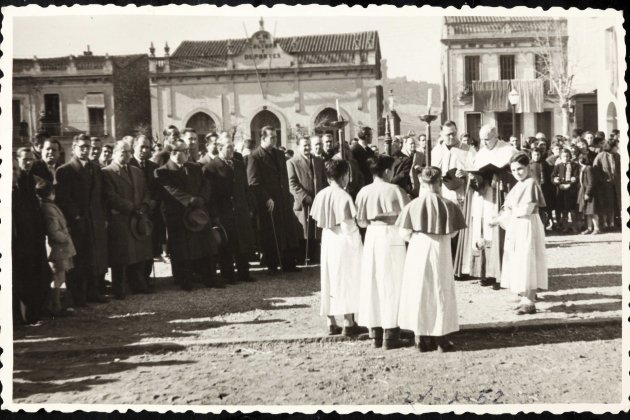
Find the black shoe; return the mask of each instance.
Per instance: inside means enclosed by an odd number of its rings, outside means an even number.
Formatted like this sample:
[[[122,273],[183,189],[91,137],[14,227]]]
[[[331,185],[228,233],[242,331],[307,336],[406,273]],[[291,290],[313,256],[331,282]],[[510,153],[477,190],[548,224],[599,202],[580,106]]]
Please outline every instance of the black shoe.
[[[400,328],[394,328],[390,329],[384,329],[384,335],[383,346],[385,350],[395,349],[401,347],[402,344],[400,340]]]
[[[444,337],[443,336],[441,337],[437,337],[437,346],[438,352],[444,353],[445,352],[450,352],[454,350],[454,348],[453,343],[448,340]]]
[[[328,335],[332,336],[333,335],[338,335],[342,333],[342,328],[337,325],[329,325],[328,328]]]
[[[422,352],[427,352],[436,350],[436,346],[434,342],[432,341],[430,337],[426,336],[416,336],[416,345],[419,351]]]
[[[374,341],[373,342],[373,346],[376,348],[381,348],[383,345],[383,330],[381,327],[377,327],[371,329],[372,336]]]
[[[484,287],[486,287],[494,285],[496,283],[496,279],[492,278],[482,278],[480,281],[480,285]]]
[[[495,290],[500,290],[501,288],[500,284],[499,282],[495,282],[492,286],[492,289]]]
[[[342,330],[342,335],[347,337],[351,336],[355,336],[359,334],[360,332],[360,327],[355,323],[354,325],[350,326],[344,326]]]

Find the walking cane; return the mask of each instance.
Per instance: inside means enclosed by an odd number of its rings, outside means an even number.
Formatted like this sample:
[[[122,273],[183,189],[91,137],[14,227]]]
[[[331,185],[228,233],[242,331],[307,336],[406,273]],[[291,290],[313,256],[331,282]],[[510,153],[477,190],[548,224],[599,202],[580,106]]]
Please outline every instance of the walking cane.
[[[282,261],[278,242],[273,215],[273,210],[269,210],[269,214],[271,219],[272,228],[275,242],[278,259],[281,268],[282,266]]]
[[[309,263],[309,235],[310,237],[309,221],[310,217],[309,213],[309,206],[305,205],[306,229],[306,239],[305,260],[305,266],[307,267]]]

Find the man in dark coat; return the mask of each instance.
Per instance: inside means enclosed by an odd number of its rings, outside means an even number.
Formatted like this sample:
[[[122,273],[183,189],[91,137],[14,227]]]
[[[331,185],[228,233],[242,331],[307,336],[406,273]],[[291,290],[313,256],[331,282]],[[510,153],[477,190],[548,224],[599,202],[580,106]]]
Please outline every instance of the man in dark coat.
[[[146,225],[140,226],[143,218],[147,218],[150,207],[150,197],[143,173],[139,168],[129,165],[132,150],[129,144],[121,140],[116,143],[113,150],[113,162],[102,170],[104,183],[104,194],[108,210],[108,230],[109,262],[112,272],[112,281],[114,296],[119,299],[125,299],[125,278],[134,292],[144,293],[149,292],[149,288],[145,281],[144,268],[147,261],[151,259],[152,255],[151,233]]]
[[[86,134],[78,134],[73,141],[73,157],[68,164],[60,166],[57,170],[56,202],[66,218],[77,253],[74,259],[74,267],[68,274],[67,281],[75,306],[86,306],[86,301],[93,302],[106,302],[105,298],[99,289],[99,281],[107,270],[108,264],[106,223],[104,205],[102,198],[102,176],[101,169],[97,163],[89,161],[90,139]]]
[[[169,161],[164,165],[155,170],[155,174],[158,182],[163,188],[163,201],[168,237],[168,247],[171,254],[172,275],[184,290],[192,290],[193,277],[197,277],[208,287],[224,287],[223,283],[216,279],[214,258],[218,252],[217,244],[212,238],[210,221],[214,224],[218,222],[214,208],[214,204],[211,200],[209,185],[203,176],[200,164],[188,162],[188,149],[184,140],[174,140]]]
[[[256,198],[259,216],[261,247],[269,274],[276,274],[279,262],[283,271],[299,271],[296,267],[296,250],[298,246],[298,223],[292,210],[292,197],[289,190],[287,168],[284,153],[276,149],[276,132],[272,127],[266,126],[261,130],[261,144],[247,157],[247,172],[249,185]]]
[[[60,165],[59,160],[61,146],[58,140],[54,139],[46,139],[41,148],[42,159],[34,162],[31,169],[30,173],[55,184],[56,178],[56,171]]]
[[[413,164],[414,156],[416,152],[416,148],[415,139],[411,136],[409,136],[404,139],[400,150],[393,154],[394,162],[392,169],[392,178],[390,182],[399,186],[409,194],[411,195],[413,191],[413,186],[411,176],[411,172]]]
[[[152,238],[152,254],[153,258],[158,258],[162,256],[163,247],[166,242],[166,228],[160,199],[162,194],[161,187],[158,183],[155,177],[155,170],[159,167],[156,163],[150,160],[151,154],[151,141],[146,135],[140,135],[134,139],[133,146],[133,155],[129,161],[129,165],[140,169],[144,176],[145,183],[149,192],[150,201],[149,204],[149,217],[153,225]],[[147,284],[151,288],[153,285],[150,278],[153,267],[153,259],[149,258],[145,265],[144,277]]]
[[[287,167],[290,191],[293,196],[293,210],[302,227],[303,235],[300,240],[300,251],[299,258],[306,257],[307,253],[310,261],[319,262],[319,242],[322,233],[317,228],[316,223],[309,215],[311,205],[316,194],[328,185],[325,173],[324,162],[321,158],[311,155],[311,141],[307,136],[298,140],[298,153],[287,162]],[[305,247],[308,238],[308,251]]]
[[[247,174],[242,162],[234,158],[233,154],[234,146],[230,138],[223,138],[218,141],[218,155],[213,159],[209,159],[203,168],[204,175],[210,184],[212,193],[212,201],[216,204],[217,214],[227,236],[227,243],[221,245],[219,249],[219,260],[221,275],[229,284],[238,281],[254,281],[249,272],[249,258],[254,248],[254,238],[252,226],[250,222],[251,210],[254,204],[250,199],[248,191]],[[236,263],[237,276],[234,275],[234,263]]]
[[[38,199],[35,193],[35,178],[29,173],[34,157],[31,151],[24,147],[17,150],[17,161],[14,161],[14,173],[12,197],[12,252],[13,312],[15,320],[23,320],[29,323],[36,323],[41,317],[50,290],[51,274],[47,259],[45,226]]]
[[[370,147],[372,139],[372,131],[370,127],[362,127],[358,134],[358,142],[350,146],[350,150],[354,158],[357,162],[362,173],[366,185],[371,184],[373,180],[372,175],[369,169],[368,159],[374,156],[374,152]]]

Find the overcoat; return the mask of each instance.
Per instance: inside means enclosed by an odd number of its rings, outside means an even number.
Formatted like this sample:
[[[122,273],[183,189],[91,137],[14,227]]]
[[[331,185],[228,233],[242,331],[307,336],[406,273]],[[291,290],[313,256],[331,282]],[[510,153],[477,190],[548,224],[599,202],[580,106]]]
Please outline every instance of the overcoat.
[[[139,239],[132,235],[130,227],[131,219],[134,211],[143,207],[145,212],[149,209],[150,195],[142,171],[134,166],[127,165],[128,172],[119,164],[114,162],[102,169],[104,182],[104,192],[108,213],[108,232],[109,262],[110,266],[128,265],[148,260],[153,257],[151,236]]]
[[[42,201],[41,208],[47,234],[48,243],[50,250],[48,256],[48,261],[59,261],[74,257],[76,255],[76,251],[70,235],[68,229],[66,220],[58,206],[51,202]]]
[[[129,165],[137,167],[143,172],[146,184],[149,191],[150,199],[154,204],[150,211],[150,218],[153,224],[152,240],[153,244],[153,252],[154,256],[160,256],[162,252],[161,246],[166,242],[166,229],[163,208],[161,200],[162,196],[162,188],[155,178],[155,170],[159,167],[158,164],[148,159],[144,162],[144,168],[142,168],[139,161],[134,156],[129,160]]]
[[[368,147],[366,149],[358,143],[356,143],[350,146],[350,151],[352,155],[356,161],[363,175],[365,185],[372,183],[373,177],[369,169],[369,165],[367,161],[369,158],[374,157],[374,151]]]
[[[601,212],[605,213],[608,211],[612,211],[615,205],[617,191],[621,189],[616,186],[620,184],[619,175],[619,164],[613,153],[602,150],[597,155],[593,161],[593,168],[598,168],[601,179],[600,184],[595,192],[598,198],[598,205]]]
[[[274,225],[280,251],[297,248],[298,244],[298,223],[292,210],[293,206],[293,198],[289,190],[289,186],[286,162],[284,153],[274,148],[266,150],[259,146],[247,157],[247,172],[249,185],[256,199],[261,230],[261,242],[274,243],[274,235],[273,231]],[[273,218],[274,224],[272,226],[270,215],[265,204],[270,197],[274,202]]]
[[[217,215],[227,234],[233,252],[250,253],[254,250],[254,235],[251,223],[250,212],[255,204],[249,196],[246,170],[241,160],[233,159],[231,168],[223,159],[217,158],[209,160],[203,167],[204,177],[208,180],[212,193],[212,199],[216,206]],[[231,238],[237,238],[236,242]],[[238,244],[238,249],[234,247]]]
[[[200,165],[193,163],[185,163],[180,167],[170,159],[164,165],[155,170],[155,174],[158,182],[163,188],[162,198],[164,209],[168,238],[167,242],[172,258],[178,261],[194,260],[218,254],[218,248],[212,237],[210,224],[200,231],[194,232],[187,229],[184,225],[183,219],[185,211],[194,197],[202,198],[209,211],[211,218],[216,216],[216,212],[210,200],[210,188],[202,173]]]
[[[77,158],[73,157],[67,164],[61,166],[57,169],[56,202],[65,215],[77,253],[74,260],[75,267],[83,266],[95,275],[100,275],[108,270],[108,255],[106,223],[102,186],[102,174],[100,166],[96,163],[88,161],[84,167]]]
[[[39,160],[34,162],[31,168],[30,173],[37,176],[50,182],[55,182],[55,176],[56,170],[60,165],[54,165],[54,173],[52,173],[45,161]]]
[[[555,199],[555,209],[558,211],[573,211],[577,209],[578,188],[579,172],[579,163],[571,162],[566,164],[562,163],[555,164],[551,174],[552,182],[556,177],[560,178],[560,182],[557,189]],[[571,186],[568,189],[562,190],[558,187],[563,184],[567,184]],[[570,177],[567,178],[567,165],[571,165],[570,170]],[[575,182],[571,182],[571,178],[575,178]]]
[[[307,220],[309,209],[306,208],[304,201],[306,197],[310,197],[311,203],[317,193],[327,186],[327,181],[325,176],[324,161],[316,156],[311,156],[310,160],[299,154],[287,161],[287,169],[289,180],[289,185],[290,191],[293,197],[293,210],[302,227],[304,239],[315,237],[315,224],[307,230]]]

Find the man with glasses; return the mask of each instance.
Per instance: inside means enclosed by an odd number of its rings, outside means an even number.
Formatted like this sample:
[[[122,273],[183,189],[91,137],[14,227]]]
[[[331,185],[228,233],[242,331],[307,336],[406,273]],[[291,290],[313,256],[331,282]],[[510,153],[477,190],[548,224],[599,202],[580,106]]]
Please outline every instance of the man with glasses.
[[[215,256],[219,251],[211,233],[211,224],[217,224],[215,204],[210,198],[209,182],[203,177],[201,165],[189,161],[189,152],[186,141],[179,139],[173,141],[168,161],[155,171],[157,181],[163,188],[163,205],[168,235],[167,242],[171,257],[171,266],[174,279],[185,291],[193,290],[193,280],[198,280],[204,283],[206,287],[224,287],[224,284],[216,279]]]
[[[247,161],[247,171],[249,185],[256,198],[259,216],[261,245],[269,276],[278,273],[278,264],[286,272],[292,272],[299,271],[296,266],[296,252],[298,245],[298,222],[293,212],[293,199],[290,193],[286,160],[284,154],[276,148],[277,137],[275,129],[269,126],[264,126],[261,131],[261,139],[260,146],[249,155]]]
[[[76,307],[85,307],[87,302],[101,303],[107,301],[102,292],[102,280],[108,268],[108,254],[105,209],[105,205],[102,199],[102,175],[100,166],[96,163],[89,160],[89,154],[91,146],[90,138],[85,134],[78,134],[73,141],[73,156],[70,162],[58,168],[56,174],[57,181],[56,192],[56,200],[66,219],[77,253],[74,259],[74,267],[68,274],[67,283]]]

